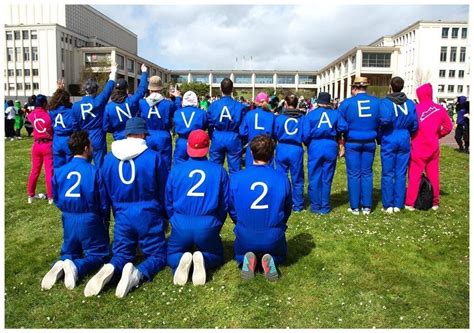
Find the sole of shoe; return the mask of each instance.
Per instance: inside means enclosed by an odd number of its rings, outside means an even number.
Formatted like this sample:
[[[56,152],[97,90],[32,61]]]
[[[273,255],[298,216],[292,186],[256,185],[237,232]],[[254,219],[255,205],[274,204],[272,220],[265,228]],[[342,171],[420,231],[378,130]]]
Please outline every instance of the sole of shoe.
[[[400,212],[400,208],[396,207],[393,209],[394,214],[395,213],[396,213]]]
[[[47,290],[51,289],[54,285],[64,274],[63,265],[62,267],[63,262],[62,261],[58,261],[58,262],[54,264],[52,268],[46,274],[43,278],[41,284],[41,288],[45,290]]]
[[[405,209],[409,211],[415,211],[415,208],[410,206],[405,206]]]
[[[114,267],[111,265],[104,265],[104,267],[95,275],[91,278],[84,289],[84,293],[85,297],[88,297],[98,295],[103,288],[111,279],[113,275],[114,271]]]
[[[246,280],[250,280],[255,278],[256,257],[254,253],[252,252],[247,252],[244,257],[241,274],[242,279]]]
[[[274,281],[278,279],[278,273],[273,259],[271,255],[267,254],[265,254],[262,258],[262,266],[264,270],[264,276],[267,280],[272,281]]]
[[[200,285],[204,285],[206,281],[206,273],[203,255],[200,251],[197,251],[193,253],[193,270],[192,281],[195,286]]]
[[[66,288],[71,290],[75,288],[76,284],[76,274],[73,266],[71,266],[75,264],[69,260],[65,260],[63,265],[64,273],[64,284]]]
[[[117,298],[122,298],[126,296],[132,287],[131,283],[132,281],[132,275],[134,268],[133,264],[131,263],[127,263],[124,267],[123,269],[121,278],[117,286],[115,294]]]
[[[176,285],[185,285],[188,280],[189,272],[193,259],[193,255],[189,252],[185,252],[182,256],[173,276],[173,284]]]

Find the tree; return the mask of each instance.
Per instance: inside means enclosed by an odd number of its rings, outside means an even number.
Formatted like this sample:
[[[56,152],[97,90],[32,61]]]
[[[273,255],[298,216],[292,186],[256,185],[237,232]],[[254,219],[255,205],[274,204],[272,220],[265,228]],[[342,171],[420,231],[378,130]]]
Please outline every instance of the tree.
[[[190,83],[183,83],[179,84],[179,89],[182,93],[183,94],[187,91],[191,91],[195,92],[197,96],[204,96],[209,94],[209,85],[204,83],[198,82],[192,82]]]
[[[416,68],[414,75],[414,82],[417,87],[420,86],[425,83],[430,81],[431,75],[430,71],[426,70],[423,70],[419,67]]]

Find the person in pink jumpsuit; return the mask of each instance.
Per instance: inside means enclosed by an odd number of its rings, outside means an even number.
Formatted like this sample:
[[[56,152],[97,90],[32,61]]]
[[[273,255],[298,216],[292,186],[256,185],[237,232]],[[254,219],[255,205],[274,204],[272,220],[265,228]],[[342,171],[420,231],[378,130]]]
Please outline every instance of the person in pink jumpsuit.
[[[37,95],[35,103],[35,109],[28,115],[28,119],[33,126],[33,134],[34,142],[32,148],[32,165],[28,181],[27,192],[28,190],[28,203],[32,203],[35,193],[37,182],[43,165],[44,163],[45,177],[45,181],[47,196],[50,205],[53,201],[52,181],[53,171],[53,158],[52,145],[53,131],[52,122],[49,114],[46,109],[47,105],[47,98],[43,95]]]
[[[406,210],[414,210],[414,205],[417,198],[422,174],[426,169],[426,175],[433,187],[433,210],[437,210],[439,206],[439,195],[440,191],[439,178],[439,160],[440,154],[439,139],[449,134],[453,127],[451,120],[446,109],[442,106],[433,102],[433,91],[431,83],[426,83],[417,88],[416,92],[420,103],[416,105],[416,110],[418,119],[419,129],[412,137],[411,145],[412,145],[408,176],[408,185],[405,206]]]

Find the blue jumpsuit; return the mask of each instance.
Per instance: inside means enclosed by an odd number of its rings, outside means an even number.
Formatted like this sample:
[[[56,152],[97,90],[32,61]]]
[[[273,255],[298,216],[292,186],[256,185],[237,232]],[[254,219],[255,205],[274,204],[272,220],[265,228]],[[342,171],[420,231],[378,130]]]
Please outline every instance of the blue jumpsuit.
[[[53,124],[53,129],[54,133],[53,138],[53,165],[55,169],[60,167],[64,165],[69,162],[72,158],[72,156],[68,146],[68,141],[69,137],[76,128],[77,125],[74,122],[73,114],[72,113],[72,109],[67,108],[62,105],[54,110],[50,110],[50,116],[52,120]]]
[[[382,177],[381,181],[382,199],[382,204],[385,209],[390,207],[403,208],[405,201],[407,168],[410,159],[411,143],[410,136],[418,130],[418,121],[415,103],[411,100],[407,99],[403,104],[396,104],[388,98],[384,98],[381,102],[380,113],[381,111],[381,125],[380,129],[381,141],[381,150],[380,154],[382,167]]]
[[[234,231],[236,238],[234,244],[234,258],[241,265],[245,253],[251,251],[259,256],[268,253],[273,257],[276,264],[282,263],[286,259],[287,247],[285,233],[287,226],[287,222],[292,210],[292,201],[291,186],[287,176],[267,165],[253,165],[233,175],[230,179],[229,214],[235,224]]]
[[[99,268],[107,261],[109,254],[109,237],[108,233],[109,215],[109,204],[102,179],[99,170],[85,159],[80,157],[74,157],[69,163],[55,170],[53,178],[53,195],[56,206],[61,210],[64,236],[64,240],[61,250],[61,260],[69,259],[74,263],[78,271],[78,278],[81,278]]]
[[[127,120],[138,115],[139,111],[139,102],[143,97],[147,90],[147,79],[148,75],[147,72],[143,72],[140,79],[140,83],[135,93],[131,96],[127,96],[122,103],[118,103],[111,101],[106,105],[104,114],[103,125],[103,131],[106,132],[112,133],[114,140],[118,140],[125,139],[124,131]]]
[[[303,139],[305,144],[308,148],[308,177],[309,181],[308,192],[310,200],[311,211],[315,213],[327,214],[331,211],[330,202],[330,195],[333,178],[335,171],[338,152],[338,145],[336,139],[337,134],[347,131],[347,124],[338,111],[323,107],[318,107],[306,115],[303,121]]]
[[[164,210],[164,194],[168,171],[166,166],[155,151],[147,148],[141,153],[131,159],[121,160],[114,156],[114,144],[136,139],[127,139],[113,142],[111,153],[107,154],[101,171],[113,209],[115,219],[114,232],[114,239],[112,248],[113,256],[110,262],[115,268],[114,274],[120,275],[125,264],[135,260],[137,245],[146,259],[136,267],[148,281],[152,280],[155,274],[166,265],[166,243],[162,220],[167,216]]]
[[[174,113],[174,121],[175,131],[178,136],[175,146],[173,161],[175,166],[188,160],[189,157],[187,153],[187,140],[190,133],[194,130],[199,129],[206,130],[208,127],[208,121],[206,111],[196,107],[190,106],[185,106]]]
[[[263,110],[263,109],[259,107],[245,114],[239,129],[240,136],[249,143],[246,150],[246,167],[253,165],[253,159],[250,148],[250,142],[255,136],[263,134],[272,137],[273,133],[275,117],[272,112]],[[273,161],[269,164],[273,166]]]
[[[355,209],[364,208],[371,209],[373,200],[372,196],[373,192],[373,172],[372,168],[376,147],[375,141],[379,125],[380,111],[379,112],[380,103],[379,99],[366,93],[361,93],[344,100],[340,105],[338,109],[348,125],[348,129],[345,146],[345,155],[347,171],[350,208]]]
[[[229,174],[233,174],[241,169],[242,143],[239,133],[239,127],[242,121],[245,106],[241,103],[228,96],[223,96],[222,98],[214,102],[210,105],[208,110],[209,128],[209,132],[211,139],[210,154],[210,160],[223,166],[226,153]]]
[[[224,261],[222,241],[219,234],[227,215],[228,207],[228,199],[229,181],[227,173],[223,167],[207,160],[207,158],[190,158],[189,160],[173,167],[167,182],[165,199],[167,211],[172,228],[168,241],[167,262],[174,272],[184,252],[192,252],[194,246],[203,254],[206,269],[222,265]]]
[[[147,146],[159,153],[161,158],[165,163],[169,171],[171,170],[172,154],[172,142],[171,137],[172,119],[175,111],[181,107],[181,97],[177,97],[176,102],[166,99],[162,100],[156,104],[151,106],[148,103],[146,99],[141,99],[139,103],[140,112],[140,116],[146,120],[149,135],[146,137]]]
[[[93,149],[93,159],[96,166],[100,168],[107,152],[106,132],[104,132],[102,128],[103,124],[103,116],[105,107],[114,87],[114,80],[109,80],[100,94],[96,96],[84,96],[81,100],[74,103],[72,108],[74,120],[77,125],[78,129],[88,130]]]

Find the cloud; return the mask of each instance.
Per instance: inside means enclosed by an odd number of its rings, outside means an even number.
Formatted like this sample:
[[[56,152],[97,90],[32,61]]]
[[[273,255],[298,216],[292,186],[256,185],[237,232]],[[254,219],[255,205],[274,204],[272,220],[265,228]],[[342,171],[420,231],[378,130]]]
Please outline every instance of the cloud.
[[[469,7],[465,5],[452,6],[442,5],[362,5],[266,6],[211,6],[207,5],[185,6],[119,6],[96,5],[94,7],[134,32],[138,35],[139,55],[161,66],[171,69],[269,69],[318,70],[355,46],[369,44],[381,36],[393,34],[419,20],[467,20]]]

